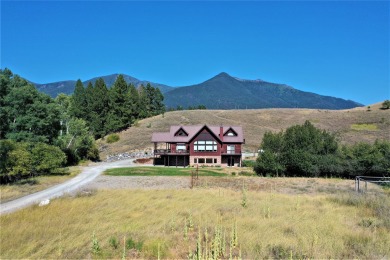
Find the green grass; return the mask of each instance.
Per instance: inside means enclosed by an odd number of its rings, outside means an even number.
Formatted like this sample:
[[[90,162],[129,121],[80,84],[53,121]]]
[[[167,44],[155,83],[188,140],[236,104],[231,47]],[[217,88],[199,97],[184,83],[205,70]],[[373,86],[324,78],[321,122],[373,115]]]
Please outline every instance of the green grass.
[[[104,172],[105,175],[116,176],[190,176],[192,171],[196,171],[196,168],[184,168],[162,167],[131,167],[127,168],[119,168],[109,169]],[[211,176],[216,177],[220,176],[223,177],[230,176],[223,172],[223,168],[214,168],[207,167],[203,168],[198,168],[199,176]]]
[[[352,130],[361,131],[365,131],[363,130],[370,131],[374,131],[378,130],[378,128],[376,124],[367,124],[361,123],[363,124],[352,124],[351,127]]]

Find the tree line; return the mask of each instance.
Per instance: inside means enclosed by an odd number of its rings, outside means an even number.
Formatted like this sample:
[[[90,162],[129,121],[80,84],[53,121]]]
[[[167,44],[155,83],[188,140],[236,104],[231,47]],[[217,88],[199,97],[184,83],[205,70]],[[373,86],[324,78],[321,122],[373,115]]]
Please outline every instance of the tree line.
[[[119,75],[112,87],[108,89],[103,79],[99,78],[94,85],[90,82],[85,89],[80,79],[76,82],[75,91],[71,98],[71,102],[70,115],[81,119],[85,120],[96,138],[100,138],[104,136],[108,133],[125,129],[133,124],[137,120],[157,115],[165,112],[164,97],[158,88],[154,88],[148,83],[146,86],[142,85],[137,89],[133,84],[127,84],[123,75]]]
[[[254,169],[257,174],[262,176],[313,177],[343,177],[348,178],[359,175],[372,176],[390,176],[390,142],[385,140],[376,140],[374,144],[362,143],[357,143],[351,146],[341,145],[339,144],[335,135],[315,127],[307,120],[303,125],[296,125],[278,133],[266,132],[261,143],[258,157],[255,164]]]
[[[122,130],[132,125],[136,120],[156,115],[164,112],[163,96],[160,91],[149,84],[136,89],[132,84],[127,84],[122,75],[118,76],[113,86],[109,90],[103,79],[99,78],[94,84],[90,83],[85,89],[80,79],[76,82],[74,95],[70,96],[61,93],[54,99],[40,92],[30,83],[19,76],[14,74],[8,69],[0,70],[0,182],[5,183],[42,174],[48,174],[59,173],[61,167],[77,163],[81,160],[99,160],[99,153],[94,138],[100,138],[111,132]]]

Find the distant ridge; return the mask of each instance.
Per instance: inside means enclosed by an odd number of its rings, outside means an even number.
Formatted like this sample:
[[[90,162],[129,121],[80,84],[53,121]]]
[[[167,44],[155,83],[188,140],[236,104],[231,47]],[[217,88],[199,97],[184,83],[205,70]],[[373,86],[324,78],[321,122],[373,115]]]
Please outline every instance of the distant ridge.
[[[67,81],[62,81],[50,83],[43,84],[33,83],[39,91],[46,93],[52,97],[56,97],[58,94],[63,93],[69,95],[73,94],[76,82],[76,80],[69,80]],[[125,74],[122,74],[125,80],[128,84],[131,83],[138,87],[142,84],[145,85],[149,83],[153,86],[159,88],[162,93],[164,93],[173,89],[172,87],[166,85],[138,79]],[[119,74],[112,74],[110,75],[102,76],[93,78],[82,82],[86,87],[90,81],[93,85],[98,78],[103,78],[106,84],[109,88],[113,85],[116,79]]]
[[[205,105],[208,109],[247,109],[270,108],[301,108],[324,109],[347,109],[362,106],[362,104],[349,100],[327,96],[324,96],[313,93],[301,91],[287,85],[272,83],[261,80],[249,80],[233,77],[224,72],[200,84],[189,86],[176,88],[164,94],[166,107],[176,108],[179,106],[186,108],[189,106]]]
[[[287,85],[268,82],[260,79],[253,80],[243,79],[233,77],[223,72],[199,84],[174,88],[163,84],[138,79],[122,73],[127,83],[131,83],[138,87],[142,84],[145,85],[149,83],[153,86],[159,88],[164,95],[166,107],[176,109],[180,107],[184,109],[201,105],[205,106],[209,109],[248,109],[271,108],[300,108],[323,109],[347,109],[364,106],[362,104],[349,100],[328,96],[319,95],[314,93],[301,91]],[[60,93],[64,93],[69,95],[73,93],[76,80],[70,80],[43,84],[38,84],[34,83],[38,90],[55,97]],[[119,74],[113,74],[105,76],[101,76],[104,80],[107,86],[111,87]],[[82,82],[85,86],[90,82],[94,83],[100,77],[96,77]]]

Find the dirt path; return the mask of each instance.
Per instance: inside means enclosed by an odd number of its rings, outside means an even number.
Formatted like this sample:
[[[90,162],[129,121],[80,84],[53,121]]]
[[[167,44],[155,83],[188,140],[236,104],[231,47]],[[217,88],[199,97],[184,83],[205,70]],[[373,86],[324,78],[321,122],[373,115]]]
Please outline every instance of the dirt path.
[[[42,201],[62,196],[62,195],[70,193],[89,183],[102,173],[106,169],[118,167],[130,167],[135,165],[133,163],[134,159],[125,160],[109,163],[98,163],[91,166],[85,167],[82,172],[76,177],[61,184],[52,187],[42,191],[25,196],[15,200],[0,204],[0,215],[13,212],[19,209],[24,208],[31,205],[40,203]]]

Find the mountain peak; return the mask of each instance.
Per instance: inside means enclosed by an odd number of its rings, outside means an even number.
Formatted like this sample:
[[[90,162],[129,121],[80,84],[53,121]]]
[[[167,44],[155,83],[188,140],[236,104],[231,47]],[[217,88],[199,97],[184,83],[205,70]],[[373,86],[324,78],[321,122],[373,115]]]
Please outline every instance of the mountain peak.
[[[225,72],[222,72],[220,73],[210,79],[223,78],[233,78],[233,77],[229,75],[229,74]]]

